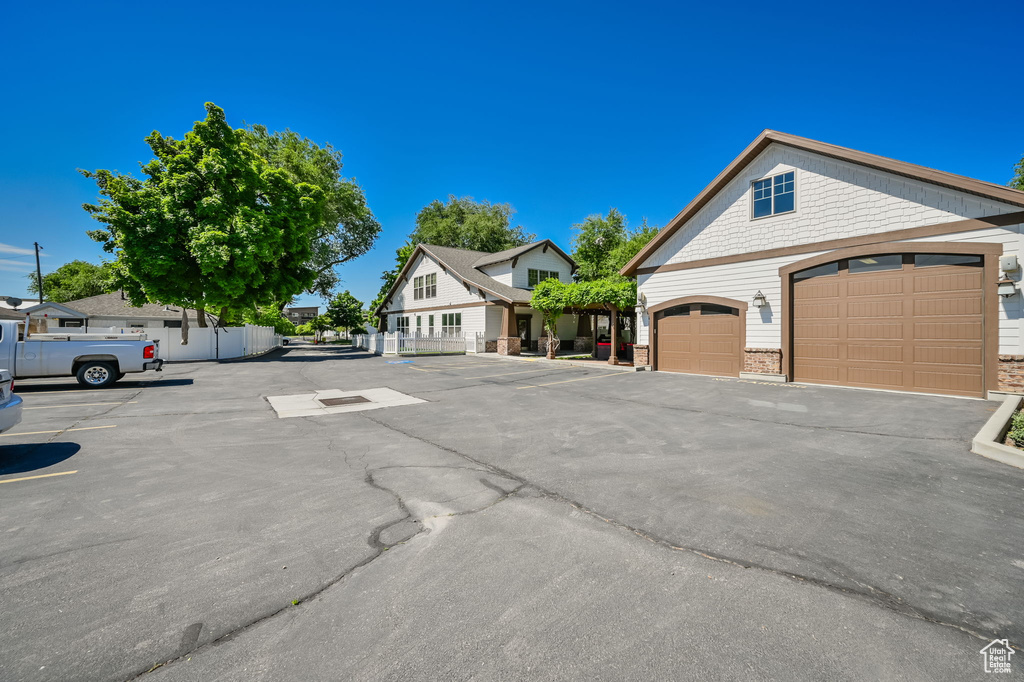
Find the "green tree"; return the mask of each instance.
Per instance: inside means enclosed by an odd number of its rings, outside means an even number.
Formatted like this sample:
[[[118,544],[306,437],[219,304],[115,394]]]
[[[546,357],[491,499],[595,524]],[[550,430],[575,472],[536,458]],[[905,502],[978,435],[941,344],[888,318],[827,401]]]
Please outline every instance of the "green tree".
[[[1008,183],[1010,187],[1024,191],[1024,155],[1021,159],[1014,167],[1014,172],[1015,174],[1012,180]]]
[[[112,273],[110,264],[95,265],[81,260],[75,260],[61,266],[54,271],[43,276],[43,288],[47,301],[62,303],[116,291],[116,287],[112,283]],[[28,292],[39,295],[36,273],[25,276],[29,279]]]
[[[322,340],[324,332],[328,331],[332,328],[331,319],[326,315],[322,314],[319,315],[308,323],[309,328],[313,331],[315,340]]]
[[[485,200],[478,202],[469,197],[458,198],[450,194],[447,202],[433,201],[419,212],[416,219],[416,227],[408,239],[413,246],[421,243],[493,253],[529,243],[535,240],[535,235],[525,232],[521,226],[511,226],[511,219],[515,212],[510,204],[493,204]]]
[[[362,302],[358,300],[347,291],[334,297],[328,304],[325,315],[330,321],[332,327],[348,330],[360,325],[363,320]]]
[[[206,120],[197,122],[181,141],[154,132],[145,139],[156,158],[141,167],[145,180],[107,170],[81,172],[96,181],[101,196],[97,204],[84,204],[84,208],[106,227],[89,235],[117,257],[113,265],[114,281],[136,306],[149,301],[198,309],[242,310],[287,300],[312,286],[317,274],[310,265],[314,241],[323,220],[324,191],[316,185],[296,181],[288,171],[270,166],[249,144],[250,134],[227,126],[223,110],[208,102]],[[187,342],[187,318],[183,309],[183,344]]]
[[[629,230],[625,217],[617,209],[611,208],[606,216],[598,214],[589,216],[581,223],[573,225],[574,235],[572,239],[573,257],[579,266],[575,275],[576,281],[584,282],[604,279],[619,280],[624,279],[619,273],[620,269],[648,243],[658,233],[658,228],[648,225],[645,218],[640,227],[635,230]]]
[[[292,335],[296,333],[296,328],[294,324],[284,316],[282,312],[275,306],[266,306],[262,308],[246,310],[242,315],[242,319],[247,323],[256,325],[273,327],[276,333],[286,336]]]
[[[315,272],[315,278],[306,291],[329,299],[339,282],[336,267],[367,253],[372,247],[382,228],[367,205],[363,190],[354,180],[341,177],[342,153],[327,143],[322,147],[292,131],[270,133],[266,127],[252,124],[247,130],[250,146],[273,167],[283,169],[289,173],[294,181],[319,186],[326,196],[320,207],[319,223],[313,240],[311,256],[306,264]]]

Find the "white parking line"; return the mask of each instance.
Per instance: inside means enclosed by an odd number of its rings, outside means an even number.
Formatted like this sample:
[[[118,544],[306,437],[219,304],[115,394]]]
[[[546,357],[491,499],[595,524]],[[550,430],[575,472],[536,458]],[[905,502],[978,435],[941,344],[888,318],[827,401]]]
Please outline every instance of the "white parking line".
[[[53,430],[30,432],[8,433],[0,434],[0,438],[9,437],[46,434],[57,433],[61,433],[75,431],[80,431],[101,429],[116,428],[116,425],[102,425],[104,426],[83,427],[67,429]]]
[[[78,403],[65,405],[43,406],[24,407],[23,410],[50,409],[65,408],[89,406],[123,405],[124,404],[134,404],[139,401],[127,401],[125,402],[108,402],[86,403]]]

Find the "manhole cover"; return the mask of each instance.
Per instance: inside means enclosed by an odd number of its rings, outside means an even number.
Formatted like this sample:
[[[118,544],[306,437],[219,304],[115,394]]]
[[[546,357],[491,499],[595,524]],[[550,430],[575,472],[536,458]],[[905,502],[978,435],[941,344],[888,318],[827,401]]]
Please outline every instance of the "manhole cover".
[[[325,398],[318,399],[320,403],[326,406],[336,406],[366,403],[372,402],[370,400],[362,396],[346,396],[348,397]]]

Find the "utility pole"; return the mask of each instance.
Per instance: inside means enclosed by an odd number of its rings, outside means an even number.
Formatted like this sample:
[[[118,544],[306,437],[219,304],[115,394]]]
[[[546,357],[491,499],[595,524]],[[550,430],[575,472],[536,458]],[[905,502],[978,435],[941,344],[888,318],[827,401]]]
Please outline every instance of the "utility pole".
[[[37,270],[37,283],[39,291],[39,299],[40,304],[44,302],[43,293],[43,284],[41,274],[39,251],[43,248],[36,242],[34,243],[35,249],[35,254]]]

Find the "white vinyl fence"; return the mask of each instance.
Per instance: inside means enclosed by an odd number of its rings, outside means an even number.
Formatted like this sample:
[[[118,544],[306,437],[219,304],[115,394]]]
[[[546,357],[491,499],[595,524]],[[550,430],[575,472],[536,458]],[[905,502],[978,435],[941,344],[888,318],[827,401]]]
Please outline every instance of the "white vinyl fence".
[[[158,342],[157,357],[170,361],[225,359],[239,358],[260,354],[282,345],[281,338],[273,328],[246,324],[242,327],[204,328],[189,326],[189,345],[181,345],[181,329],[152,327],[136,328],[61,328],[59,333],[118,334],[143,334],[146,339]],[[52,329],[47,333],[58,333]]]
[[[399,332],[390,333],[359,335],[353,335],[353,346],[376,354],[399,355],[483,353],[485,348],[483,333],[467,333],[458,336],[444,335],[403,334]]]

